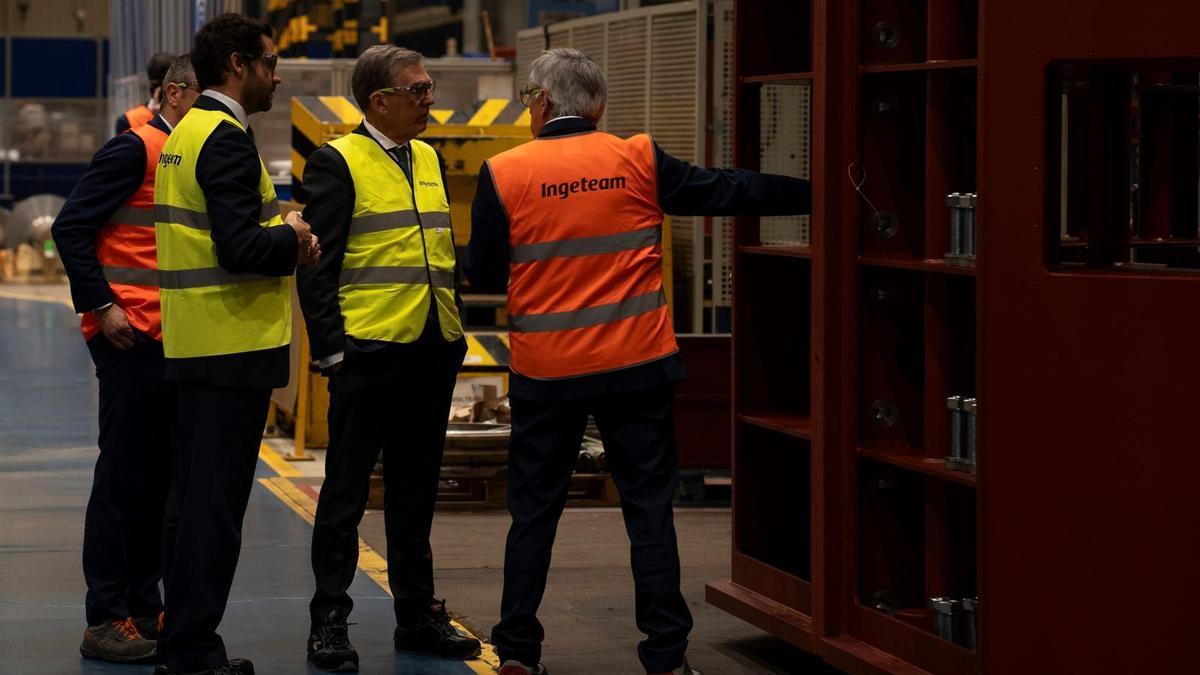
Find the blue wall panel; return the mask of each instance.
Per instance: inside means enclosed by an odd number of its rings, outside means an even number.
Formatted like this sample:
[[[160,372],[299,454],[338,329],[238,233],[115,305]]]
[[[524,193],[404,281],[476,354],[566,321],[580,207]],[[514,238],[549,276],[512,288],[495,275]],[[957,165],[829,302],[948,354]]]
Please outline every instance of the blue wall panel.
[[[108,98],[108,84],[110,69],[110,40],[104,39],[102,43],[102,56],[101,65],[102,71],[101,76],[102,97]]]
[[[35,194],[46,193],[56,194],[67,197],[85,171],[87,164],[32,164],[18,163],[10,165],[11,175],[11,191],[15,199],[19,200]]]
[[[41,98],[50,97],[97,97],[99,93],[97,73],[99,53],[95,39],[55,38],[14,38],[12,40],[12,96]]]

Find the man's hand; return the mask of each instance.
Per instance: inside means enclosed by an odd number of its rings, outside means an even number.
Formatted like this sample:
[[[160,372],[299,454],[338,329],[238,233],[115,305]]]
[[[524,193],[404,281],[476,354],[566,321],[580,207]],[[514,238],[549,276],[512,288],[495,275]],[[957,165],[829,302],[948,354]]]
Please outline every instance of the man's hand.
[[[320,249],[318,238],[313,234],[309,225],[303,218],[299,211],[292,211],[285,217],[285,222],[293,228],[297,236],[299,247],[297,265],[303,266],[315,263],[320,257]]]
[[[103,309],[95,311],[102,333],[118,350],[125,351],[132,347],[135,343],[135,337],[124,310],[115,303]]]

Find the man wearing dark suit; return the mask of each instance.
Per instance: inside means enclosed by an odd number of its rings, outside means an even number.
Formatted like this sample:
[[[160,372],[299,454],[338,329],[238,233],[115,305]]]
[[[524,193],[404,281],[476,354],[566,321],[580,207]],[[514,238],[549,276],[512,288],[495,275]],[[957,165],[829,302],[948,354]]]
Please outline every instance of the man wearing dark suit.
[[[321,147],[307,159],[303,186],[311,196],[304,213],[327,252],[319,264],[298,274],[299,295],[310,337],[312,357],[330,377],[329,443],[325,477],[315,518],[312,559],[317,588],[310,605],[309,661],[323,670],[356,670],[359,656],[348,640],[347,618],[354,604],[347,592],[356,570],[359,525],[365,509],[370,475],[381,450],[384,454],[385,507],[389,576],[397,625],[393,640],[396,649],[461,659],[477,656],[481,643],[452,626],[443,602],[434,598],[432,553],[429,540],[452,392],[466,349],[455,296],[455,255],[444,169],[438,151],[415,137],[426,128],[435,87],[416,52],[389,45],[372,47],[361,54],[352,77],[352,90],[366,120],[352,132]]]
[[[126,662],[153,656],[159,631],[162,601],[158,586],[166,556],[161,552],[164,511],[174,450],[174,388],[165,380],[157,279],[153,203],[156,169],[163,144],[199,95],[194,73],[187,55],[173,60],[167,73],[161,110],[148,124],[110,139],[98,152],[62,208],[51,230],[69,278],[75,309],[82,314],[82,330],[99,379],[99,449],[84,527],[83,570],[88,589],[85,608],[88,626],[80,650],[85,657]]]
[[[293,212],[284,226],[273,186],[258,154],[248,124],[248,115],[270,109],[278,79],[271,27],[261,20],[226,13],[199,29],[191,57],[202,94],[163,148],[156,177],[155,208],[166,377],[178,386],[178,460],[169,509],[177,526],[166,535],[174,552],[167,576],[164,638],[160,642],[168,673],[253,674],[249,660],[230,660],[216,631],[224,612],[240,551],[242,522],[250,495],[271,389],[287,384],[291,318],[289,278],[296,267],[316,260],[321,252],[307,225]]]

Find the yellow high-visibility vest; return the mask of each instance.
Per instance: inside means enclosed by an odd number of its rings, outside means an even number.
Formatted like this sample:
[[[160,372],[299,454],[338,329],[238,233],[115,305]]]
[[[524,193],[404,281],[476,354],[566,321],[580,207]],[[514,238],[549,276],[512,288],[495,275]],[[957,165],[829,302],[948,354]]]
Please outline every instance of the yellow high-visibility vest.
[[[155,183],[155,221],[165,357],[186,358],[246,353],[289,345],[291,338],[291,307],[288,277],[229,272],[219,265],[211,232],[205,196],[196,179],[196,162],[203,145],[221,122],[228,121],[244,131],[242,125],[228,113],[193,108],[174,129],[161,153]],[[259,186],[262,202],[258,220],[263,228],[282,224],[278,201],[266,169],[262,165]]]
[[[373,138],[352,132],[327,144],[344,158],[354,184],[355,202],[339,283],[339,298],[345,332],[353,338],[411,344],[421,336],[430,308],[430,301],[435,301],[443,339],[454,342],[464,335],[454,297],[455,250],[448,203],[436,150],[424,142],[410,140],[412,182]]]

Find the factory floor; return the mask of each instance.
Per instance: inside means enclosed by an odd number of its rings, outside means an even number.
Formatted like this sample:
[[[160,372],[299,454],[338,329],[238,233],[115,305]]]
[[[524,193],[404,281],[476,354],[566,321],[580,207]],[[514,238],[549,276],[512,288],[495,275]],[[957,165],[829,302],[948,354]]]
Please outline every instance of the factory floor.
[[[96,450],[96,381],[63,285],[0,285],[0,655],[0,673],[150,673],[148,666],[114,666],[80,659],[77,649],[83,628],[83,582],[80,566],[82,523]],[[290,463],[281,458],[290,450],[290,439],[268,439],[263,444],[255,487],[245,521],[241,562],[221,630],[232,656],[252,658],[261,674],[305,672],[306,606],[312,583],[308,560],[312,512],[321,482],[322,462]],[[634,647],[641,636],[634,625],[632,581],[622,520],[617,509],[568,509],[560,526],[549,587],[539,616],[548,630],[543,659],[552,673],[640,673]],[[706,604],[704,582],[729,577],[730,515],[725,508],[684,508],[677,510],[684,593],[696,618],[689,658],[706,675],[744,673],[835,673],[800,651]],[[504,539],[509,518],[505,512],[439,511],[432,528],[438,591],[463,627],[484,639],[498,617]],[[398,654],[390,646],[392,619],[387,591],[383,513],[369,510],[363,522],[360,568],[351,591],[356,600],[352,638],[361,655],[363,673],[494,673],[495,655],[489,648],[482,659],[460,664]]]

